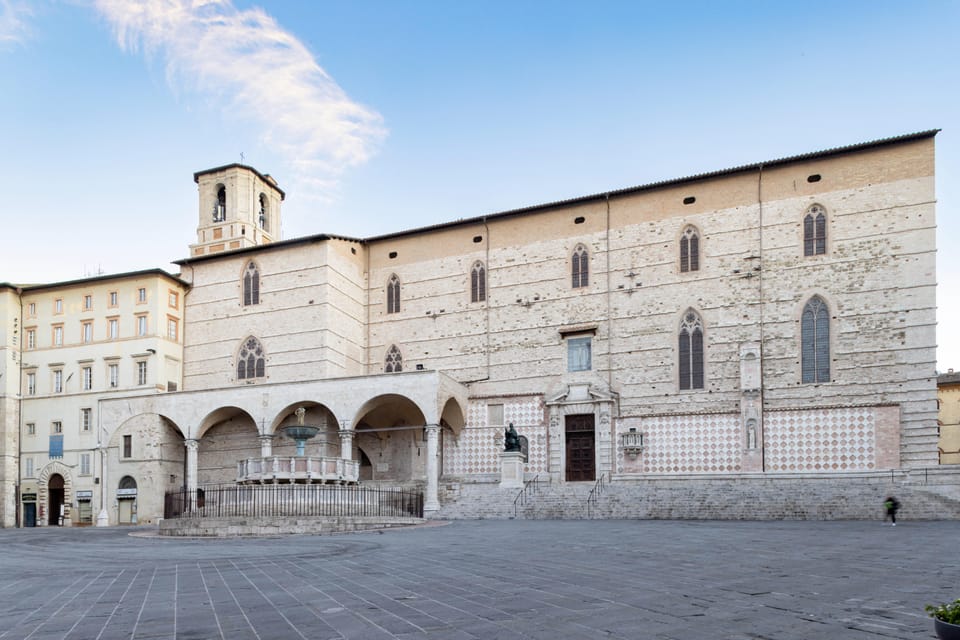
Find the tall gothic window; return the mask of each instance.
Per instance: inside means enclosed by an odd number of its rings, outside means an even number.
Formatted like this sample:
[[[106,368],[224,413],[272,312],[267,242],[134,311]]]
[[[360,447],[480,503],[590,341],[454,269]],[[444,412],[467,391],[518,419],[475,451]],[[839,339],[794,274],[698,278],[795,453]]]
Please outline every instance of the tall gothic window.
[[[248,337],[244,342],[238,355],[237,364],[237,380],[243,380],[257,378],[261,378],[265,376],[265,355],[261,344],[257,338],[253,337]]]
[[[259,304],[260,280],[260,275],[257,265],[251,261],[247,266],[244,272],[243,279],[243,306],[255,305]]]
[[[679,385],[681,390],[704,389],[704,353],[702,320],[694,311],[688,310],[684,315],[679,332]]]
[[[577,245],[572,256],[571,274],[572,278],[572,287],[575,288],[587,287],[589,283],[589,255],[587,249],[582,245]]]
[[[830,381],[829,310],[823,299],[818,296],[813,296],[804,307],[801,320],[801,357],[802,383],[818,383]]]
[[[692,226],[688,226],[684,231],[680,240],[680,272],[690,272],[699,270],[699,238],[697,230]]]
[[[804,232],[804,255],[807,256],[825,254],[826,238],[826,220],[824,208],[819,205],[813,205],[808,210],[803,222]]]
[[[388,282],[386,291],[387,297],[387,314],[398,313],[400,310],[400,281],[397,275],[393,273]]]
[[[486,285],[485,268],[482,262],[476,261],[471,270],[471,302],[478,302],[485,301],[486,297]]]
[[[219,185],[217,192],[217,200],[214,207],[213,216],[213,222],[221,222],[225,220],[226,198],[226,194],[225,187]]]
[[[385,362],[385,373],[402,372],[402,356],[400,351],[396,345],[391,345],[387,352]]]

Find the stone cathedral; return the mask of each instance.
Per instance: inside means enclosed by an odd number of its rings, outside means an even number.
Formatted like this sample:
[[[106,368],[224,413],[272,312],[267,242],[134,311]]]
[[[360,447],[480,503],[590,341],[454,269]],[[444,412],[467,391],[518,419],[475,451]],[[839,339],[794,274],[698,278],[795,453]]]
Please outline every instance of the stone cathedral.
[[[639,504],[664,487],[729,491],[743,483],[772,482],[781,493],[817,478],[820,501],[842,494],[872,499],[875,483],[937,466],[934,131],[926,131],[368,238],[322,234],[290,239],[279,237],[284,192],[272,177],[240,163],[197,172],[197,236],[175,274],[155,269],[38,285],[0,284],[3,356],[0,377],[0,517],[4,526],[146,523],[162,518],[166,490],[265,480],[264,460],[293,454],[295,444],[278,433],[299,418],[321,428],[305,446],[335,481],[410,487],[423,491],[426,514],[433,517],[503,517],[518,491],[502,488],[503,429],[512,424],[524,443],[522,479],[572,491],[604,482]],[[738,517],[785,517],[758,509]],[[666,508],[675,517],[707,517]]]

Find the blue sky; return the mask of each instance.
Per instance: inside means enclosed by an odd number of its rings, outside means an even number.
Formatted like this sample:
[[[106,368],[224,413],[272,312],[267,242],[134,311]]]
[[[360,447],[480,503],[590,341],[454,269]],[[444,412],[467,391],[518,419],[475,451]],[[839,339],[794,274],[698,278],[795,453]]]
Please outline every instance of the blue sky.
[[[197,207],[192,172],[241,160],[277,178],[285,192],[284,238],[323,232],[368,236],[922,130],[943,128],[937,139],[939,370],[960,366],[960,304],[953,285],[960,277],[960,252],[944,250],[960,235],[960,109],[960,1],[737,2],[321,1],[161,0],[0,0],[0,173],[3,177],[7,247],[0,255],[0,281],[39,282],[157,267],[175,270],[168,262],[184,257],[195,236]]]

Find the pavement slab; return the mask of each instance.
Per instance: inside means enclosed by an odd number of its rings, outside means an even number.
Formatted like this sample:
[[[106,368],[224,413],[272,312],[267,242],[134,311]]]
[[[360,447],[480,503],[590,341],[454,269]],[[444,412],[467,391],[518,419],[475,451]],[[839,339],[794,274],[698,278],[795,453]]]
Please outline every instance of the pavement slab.
[[[960,557],[956,552],[960,522],[904,522],[893,528],[870,522],[639,521],[635,520],[515,521],[469,521],[372,533],[232,539],[174,539],[156,536],[150,528],[45,528],[0,530],[0,640],[273,640],[421,640],[556,640],[610,638],[666,640],[710,637],[735,640],[908,639],[934,638],[932,622],[923,611],[924,604],[960,598]]]

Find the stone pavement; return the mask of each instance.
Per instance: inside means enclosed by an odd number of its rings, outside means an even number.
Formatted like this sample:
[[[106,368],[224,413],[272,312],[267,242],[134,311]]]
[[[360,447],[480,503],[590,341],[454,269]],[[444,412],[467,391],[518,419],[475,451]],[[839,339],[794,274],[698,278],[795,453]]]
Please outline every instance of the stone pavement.
[[[933,638],[932,622],[923,611],[923,604],[960,597],[959,522],[904,522],[894,528],[875,522],[609,521],[466,521],[378,533],[229,540],[177,540],[129,535],[130,528],[0,530],[0,640],[95,639],[347,639],[362,640],[433,638],[447,640],[645,638],[654,639],[799,639]]]

